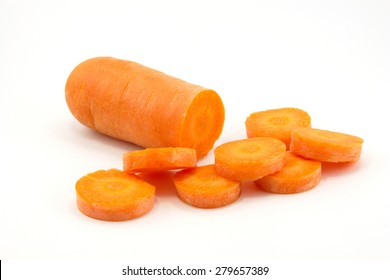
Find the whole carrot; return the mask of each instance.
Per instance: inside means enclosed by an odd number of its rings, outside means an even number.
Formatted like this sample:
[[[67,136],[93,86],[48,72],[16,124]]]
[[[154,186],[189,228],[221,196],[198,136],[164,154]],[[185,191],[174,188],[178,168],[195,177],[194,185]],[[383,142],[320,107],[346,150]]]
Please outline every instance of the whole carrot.
[[[65,89],[66,99],[70,111],[79,122],[104,134],[139,145],[146,148],[155,147],[187,147],[196,149],[198,158],[205,156],[212,148],[215,142],[221,134],[224,122],[224,106],[220,97],[216,92],[197,85],[192,84],[134,62],[108,57],[97,57],[85,61],[76,66],[68,78]]]

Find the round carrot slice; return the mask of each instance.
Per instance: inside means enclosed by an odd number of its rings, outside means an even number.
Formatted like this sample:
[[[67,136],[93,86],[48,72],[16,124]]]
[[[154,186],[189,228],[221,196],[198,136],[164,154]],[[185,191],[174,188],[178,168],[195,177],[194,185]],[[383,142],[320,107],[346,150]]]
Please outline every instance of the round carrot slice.
[[[361,154],[363,139],[359,137],[347,134],[327,130],[308,128],[294,128],[292,132],[292,139],[290,147],[291,151],[301,156],[319,161],[328,162],[355,162],[359,160]]]
[[[143,215],[150,211],[154,206],[155,194],[155,187],[145,182],[135,175],[127,173],[114,169],[108,170],[100,170],[86,175],[79,179],[76,184],[77,205],[80,211],[84,214],[92,218],[108,221],[120,221],[129,220]]]
[[[273,174],[266,176],[255,181],[255,184],[265,191],[273,193],[284,194],[289,194],[307,191],[315,187],[320,182],[321,174],[321,162],[303,158],[288,151],[286,154],[284,167],[279,171]]]
[[[197,166],[197,161],[196,150],[191,148],[173,147],[168,147],[166,148],[149,148],[142,150],[133,151],[127,152],[123,154],[123,159],[124,171],[129,173],[138,172],[157,171],[161,171],[175,169],[189,168]]]
[[[253,113],[247,118],[245,123],[247,135],[249,138],[254,137],[267,137],[276,138],[283,141],[288,148],[291,140],[291,129],[294,127],[311,127],[311,119],[310,115],[306,112],[300,109],[296,108],[278,108],[280,109],[275,109],[257,112]]]
[[[281,140],[265,137],[256,137],[254,138],[244,139],[225,143],[217,147],[214,152],[215,158],[215,167],[218,174],[229,179],[238,181],[247,180],[255,180],[278,171],[283,167],[286,148],[286,145]]]
[[[174,176],[174,182],[179,198],[186,203],[199,208],[215,208],[224,206],[232,203],[238,199],[240,195],[240,182],[230,180],[220,176],[216,173],[214,165],[208,165],[204,166],[178,171]]]

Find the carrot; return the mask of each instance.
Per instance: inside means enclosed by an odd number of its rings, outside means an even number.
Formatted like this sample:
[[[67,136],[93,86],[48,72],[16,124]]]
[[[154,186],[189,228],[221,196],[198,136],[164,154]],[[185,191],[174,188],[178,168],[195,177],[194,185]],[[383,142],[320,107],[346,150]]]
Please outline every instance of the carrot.
[[[321,176],[321,162],[316,161],[303,158],[291,152],[287,152],[286,155],[284,167],[279,171],[273,174],[261,178],[255,181],[255,184],[265,191],[273,193],[284,194],[289,194],[307,191],[315,187],[319,183]]]
[[[204,157],[212,148],[215,142],[221,134],[224,122],[224,106],[220,97],[216,92],[197,85],[194,85],[134,62],[108,57],[97,57],[85,61],[76,66],[67,79],[65,90],[66,101],[71,112],[79,122],[101,133],[136,144],[144,148],[157,147],[187,147],[196,149],[198,158]]]
[[[355,162],[359,160],[362,148],[363,139],[359,137],[347,134],[332,131],[310,128],[294,128],[292,131],[292,138],[290,148],[291,151],[300,156],[324,162]]]
[[[225,143],[217,147],[214,152],[215,158],[215,165],[216,171],[219,175],[232,180],[242,181],[243,180],[255,180],[278,171],[283,167],[284,161],[284,157],[286,149],[286,145],[280,140],[266,137],[254,137]]]
[[[155,171],[159,171],[175,169],[188,168],[195,167],[197,164],[196,150],[191,148],[175,147],[169,147],[165,148],[149,148],[142,150],[133,151],[127,152],[123,154],[123,171],[131,173],[140,172]]]
[[[145,182],[135,175],[127,173],[114,169],[108,170],[100,170],[86,175],[79,179],[76,184],[77,205],[80,211],[84,214],[92,218],[108,221],[120,221],[129,220],[143,215],[150,211],[154,206],[155,194],[155,187]]]
[[[291,129],[294,127],[311,127],[311,119],[308,113],[300,109],[296,108],[278,108],[280,109],[275,109],[257,112],[253,113],[247,118],[245,123],[246,127],[247,137],[267,137],[276,138],[283,141],[288,148],[291,140]]]
[[[240,182],[230,180],[220,176],[216,173],[214,165],[205,165],[200,167],[182,170],[177,172],[174,176],[174,182],[179,198],[186,203],[193,206],[201,208],[212,208],[221,207],[232,203],[238,199],[240,195]]]

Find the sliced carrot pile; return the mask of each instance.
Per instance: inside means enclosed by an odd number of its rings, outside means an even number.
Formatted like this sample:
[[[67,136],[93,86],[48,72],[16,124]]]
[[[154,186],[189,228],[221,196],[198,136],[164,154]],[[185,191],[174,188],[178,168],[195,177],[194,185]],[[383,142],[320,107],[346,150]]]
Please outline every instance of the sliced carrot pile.
[[[86,175],[79,179],[76,184],[77,204],[79,209],[83,214],[96,219],[108,221],[120,221],[129,220],[144,215],[153,208],[155,199],[155,187],[145,182],[136,175],[127,173],[114,169],[108,170],[100,170]]]
[[[255,180],[278,171],[283,167],[286,148],[286,145],[281,140],[265,137],[254,137],[225,143],[217,147],[214,152],[215,158],[215,167],[218,174],[229,179],[238,181],[247,180]]]
[[[196,150],[191,148],[173,147],[169,147],[165,148],[149,148],[141,150],[127,152],[123,154],[123,168],[125,172],[133,173],[138,172],[163,171],[166,170],[178,169],[195,167],[197,165],[197,161]]]
[[[296,108],[280,108],[278,109],[274,109],[252,113],[245,121],[247,135],[249,138],[254,137],[268,137],[275,138],[281,140],[289,147],[291,139],[291,129],[294,127],[311,127],[311,119],[308,113],[300,109]]]
[[[238,199],[240,195],[240,182],[229,180],[218,175],[215,171],[214,165],[208,165],[195,168],[178,171],[174,176],[174,182],[179,198],[186,203],[193,206],[203,208],[212,208],[221,207],[232,203]]]
[[[325,162],[355,162],[359,160],[362,148],[363,139],[359,137],[347,134],[325,130],[310,128],[294,128],[292,131],[292,138],[290,148],[290,150],[296,154],[307,158]]]
[[[320,182],[322,162],[355,162],[359,160],[362,149],[363,139],[349,134],[311,128],[311,118],[306,111],[290,107],[254,112],[247,117],[245,124],[248,138],[224,143],[214,150],[215,164],[197,167],[197,161],[208,154],[221,134],[225,119],[225,109],[221,98],[215,91],[187,82],[134,62],[110,57],[96,57],[85,61],[76,66],[70,74],[65,85],[65,98],[70,111],[80,123],[103,134],[139,145],[145,149],[123,153],[123,171],[115,169],[97,171],[84,176],[76,182],[77,206],[83,214],[96,219],[108,221],[124,221],[144,215],[153,208],[155,199],[155,185],[159,187],[161,195],[176,191],[181,200],[193,206],[203,208],[214,208],[231,204],[240,197],[241,181],[252,181],[265,191],[284,194],[304,192],[316,186]],[[143,177],[133,174],[140,173]]]
[[[279,171],[273,174],[266,176],[255,181],[255,184],[265,191],[273,193],[284,194],[289,194],[307,191],[315,187],[320,182],[321,174],[321,162],[307,159],[298,156],[291,152],[287,152],[286,155],[284,167]]]

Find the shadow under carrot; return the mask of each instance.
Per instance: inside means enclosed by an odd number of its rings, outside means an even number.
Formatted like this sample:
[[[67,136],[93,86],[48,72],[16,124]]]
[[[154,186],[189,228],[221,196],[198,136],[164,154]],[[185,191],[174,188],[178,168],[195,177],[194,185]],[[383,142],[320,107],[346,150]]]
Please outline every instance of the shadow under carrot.
[[[343,175],[350,173],[357,172],[360,168],[360,163],[358,162],[344,162],[340,163],[322,162],[322,177],[326,178],[327,177],[331,177]]]
[[[150,184],[155,186],[156,188],[156,196],[161,197],[168,197],[177,196],[176,191],[176,189],[173,181],[173,177],[175,173],[176,172],[170,171],[161,171],[157,172],[146,172],[140,173],[137,175]]]

